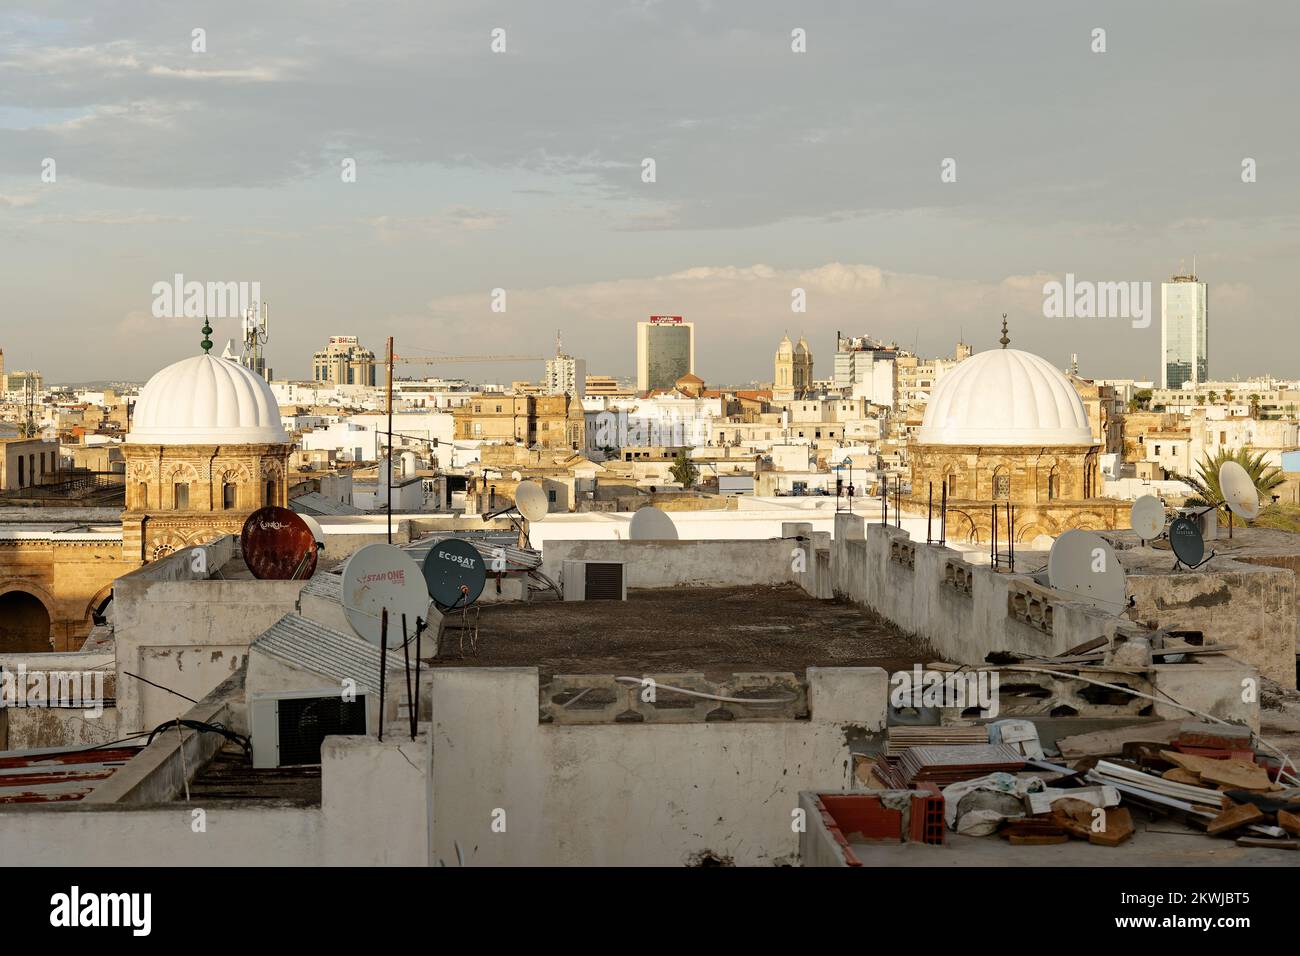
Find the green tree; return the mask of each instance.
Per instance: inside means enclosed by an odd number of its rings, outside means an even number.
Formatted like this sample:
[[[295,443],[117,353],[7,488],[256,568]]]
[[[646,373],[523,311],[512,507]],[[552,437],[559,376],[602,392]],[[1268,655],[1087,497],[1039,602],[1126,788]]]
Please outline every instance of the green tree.
[[[1264,453],[1252,454],[1247,448],[1243,447],[1232,452],[1222,447],[1213,457],[1205,455],[1198,465],[1199,477],[1183,476],[1171,473],[1171,478],[1185,482],[1195,490],[1198,501],[1189,499],[1189,504],[1220,502],[1224,499],[1219,486],[1219,471],[1224,463],[1231,460],[1241,465],[1250,477],[1261,498],[1266,504],[1271,497],[1271,490],[1284,482],[1284,476],[1279,468],[1266,464]],[[1222,505],[1218,510],[1226,520],[1227,511]]]
[[[685,450],[679,451],[670,470],[674,480],[681,484],[683,488],[688,489],[695,485],[699,476],[699,469],[687,458]]]

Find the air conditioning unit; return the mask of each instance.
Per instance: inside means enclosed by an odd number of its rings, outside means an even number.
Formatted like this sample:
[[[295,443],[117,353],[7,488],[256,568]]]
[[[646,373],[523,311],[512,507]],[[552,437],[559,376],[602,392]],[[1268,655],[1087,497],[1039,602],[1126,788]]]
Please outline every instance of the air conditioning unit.
[[[344,735],[366,735],[369,731],[366,696],[358,694],[354,700],[344,700],[338,689],[252,697],[249,704],[249,712],[254,768],[268,768],[320,764],[321,745],[325,736]]]
[[[563,597],[565,601],[603,600],[626,601],[627,595],[625,565],[621,562],[565,560],[562,567]]]

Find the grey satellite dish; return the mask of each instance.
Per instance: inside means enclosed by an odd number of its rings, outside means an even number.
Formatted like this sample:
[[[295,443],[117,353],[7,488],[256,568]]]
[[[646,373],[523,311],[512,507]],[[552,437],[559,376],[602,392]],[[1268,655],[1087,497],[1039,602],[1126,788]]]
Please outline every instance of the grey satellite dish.
[[[538,483],[533,481],[527,481],[518,485],[515,492],[515,506],[522,516],[530,522],[540,521],[545,518],[549,510],[549,502],[547,494],[543,487]]]
[[[1164,532],[1165,514],[1163,502],[1159,498],[1152,495],[1146,495],[1137,499],[1132,506],[1130,516],[1130,527],[1144,541],[1152,540],[1159,537]]]
[[[653,506],[644,506],[636,512],[630,524],[629,534],[630,540],[678,540],[679,536],[673,520],[663,511]]]
[[[1261,510],[1258,492],[1249,474],[1242,465],[1235,461],[1228,460],[1223,463],[1219,471],[1219,487],[1225,503],[1234,515],[1248,521],[1257,518]]]
[[[382,638],[382,613],[386,608],[388,615],[387,647],[398,647],[404,642],[402,616],[406,617],[407,637],[415,634],[417,619],[428,621],[430,598],[423,574],[412,558],[396,547],[386,544],[372,544],[359,549],[348,558],[342,573],[342,604],[347,621],[357,635],[376,645],[380,645]]]
[[[446,611],[468,607],[482,594],[486,580],[486,570],[482,556],[478,550],[464,540],[451,538],[433,544],[425,557],[422,569],[429,595],[439,610]]]
[[[1208,559],[1204,557],[1204,539],[1198,524],[1189,517],[1179,517],[1169,524],[1169,540],[1178,562],[1190,568],[1196,567]]]
[[[1071,530],[1060,536],[1054,544],[1049,555],[1048,578],[1051,587],[1075,595],[1080,599],[1117,613],[1128,604],[1127,599],[1124,572],[1109,544],[1096,533],[1082,530]]]

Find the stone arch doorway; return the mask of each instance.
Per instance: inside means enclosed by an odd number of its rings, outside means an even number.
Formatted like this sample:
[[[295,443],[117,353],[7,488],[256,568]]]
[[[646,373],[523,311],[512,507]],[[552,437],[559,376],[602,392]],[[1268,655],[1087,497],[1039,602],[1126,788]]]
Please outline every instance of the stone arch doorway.
[[[50,636],[51,622],[49,611],[40,599],[27,591],[12,590],[0,595],[0,652],[10,653],[33,652],[49,652],[51,648]]]

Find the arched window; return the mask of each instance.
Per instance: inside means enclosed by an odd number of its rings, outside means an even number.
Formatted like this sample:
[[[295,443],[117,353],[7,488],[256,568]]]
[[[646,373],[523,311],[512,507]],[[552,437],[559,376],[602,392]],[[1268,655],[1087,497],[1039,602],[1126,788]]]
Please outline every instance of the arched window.
[[[175,482],[173,487],[174,491],[174,510],[187,510],[189,507],[189,484],[185,482]]]
[[[148,507],[148,483],[144,481],[137,482],[137,493],[139,508],[144,509]]]
[[[264,504],[270,506],[275,504],[275,482],[271,480],[265,481],[265,491]]]
[[[950,472],[947,476],[948,497],[953,498],[957,497],[958,480],[956,472]]]
[[[224,482],[222,488],[222,499],[223,509],[228,510],[233,510],[236,506],[236,498],[237,488],[235,484],[231,482]]]
[[[1057,500],[1060,496],[1060,477],[1055,466],[1050,471],[1047,477],[1047,500]]]

